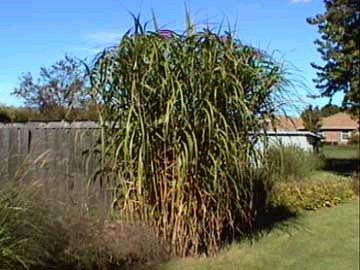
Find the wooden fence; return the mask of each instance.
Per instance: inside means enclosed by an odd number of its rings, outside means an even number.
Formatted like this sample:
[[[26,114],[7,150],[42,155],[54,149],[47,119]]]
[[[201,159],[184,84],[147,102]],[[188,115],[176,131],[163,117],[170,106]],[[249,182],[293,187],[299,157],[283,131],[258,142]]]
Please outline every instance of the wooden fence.
[[[66,191],[72,190],[77,186],[80,190],[84,190],[88,183],[88,181],[95,172],[98,166],[99,162],[98,158],[90,154],[95,144],[99,134],[99,128],[95,122],[74,122],[70,123],[66,122],[31,122],[27,123],[0,123],[0,180],[18,179],[36,181],[41,181],[45,186],[50,184],[54,187],[54,183],[60,188]]]

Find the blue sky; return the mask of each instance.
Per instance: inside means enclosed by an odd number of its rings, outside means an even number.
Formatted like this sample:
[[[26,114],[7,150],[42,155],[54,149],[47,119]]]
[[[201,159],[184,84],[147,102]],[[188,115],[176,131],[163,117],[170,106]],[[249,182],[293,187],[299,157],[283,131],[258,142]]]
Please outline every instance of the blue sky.
[[[50,65],[67,54],[79,57],[91,59],[95,53],[107,46],[115,44],[126,30],[131,26],[132,22],[129,12],[140,13],[144,19],[151,19],[151,9],[155,11],[160,25],[170,29],[181,30],[184,26],[184,1],[172,0],[134,0],[130,1],[112,0],[64,0],[60,1],[38,0],[1,0],[0,19],[0,104],[15,105],[21,105],[21,101],[10,95],[17,83],[21,73],[30,72],[37,77],[40,67]],[[320,57],[313,42],[318,36],[316,27],[308,25],[305,21],[307,17],[324,12],[323,0],[189,0],[185,3],[190,8],[194,22],[200,25],[210,24],[215,25],[226,18],[233,23],[237,22],[237,36],[244,42],[276,54],[278,58],[294,66],[293,71],[294,77],[303,82],[305,86],[298,85],[297,90],[306,102],[319,105],[326,105],[327,99],[309,100],[306,96],[306,91],[317,92],[311,79],[315,77],[315,71],[310,67],[310,62],[320,62]],[[340,95],[333,101],[339,104]]]

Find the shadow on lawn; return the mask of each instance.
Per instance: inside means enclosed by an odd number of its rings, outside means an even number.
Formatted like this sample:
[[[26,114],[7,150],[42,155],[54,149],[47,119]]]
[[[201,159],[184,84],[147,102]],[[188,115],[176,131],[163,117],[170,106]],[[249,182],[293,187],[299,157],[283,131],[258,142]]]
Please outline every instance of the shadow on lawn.
[[[332,172],[343,175],[347,175],[347,176],[351,175],[355,172],[360,172],[360,160],[357,158],[353,159],[326,159],[325,162],[324,170]]]
[[[259,216],[256,221],[255,230],[246,236],[246,238],[256,240],[260,239],[263,235],[268,233],[272,231],[272,230],[276,228],[286,232],[290,232],[290,228],[293,229],[295,225],[297,227],[297,223],[298,223],[296,218],[298,215],[290,210],[285,206],[275,206],[270,208],[267,212]],[[299,228],[301,225],[299,222]],[[287,221],[292,221],[290,222]]]

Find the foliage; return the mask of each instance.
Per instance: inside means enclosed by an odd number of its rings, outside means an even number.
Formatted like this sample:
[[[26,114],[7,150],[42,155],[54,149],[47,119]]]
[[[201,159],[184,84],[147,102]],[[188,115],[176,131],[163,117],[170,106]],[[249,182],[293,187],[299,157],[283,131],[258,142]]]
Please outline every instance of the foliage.
[[[65,110],[59,107],[58,110],[53,110],[49,113],[41,112],[35,109],[24,107],[0,107],[0,122],[6,122],[4,123],[15,122],[41,121],[57,121],[61,120],[74,121],[83,121],[87,120],[92,121],[98,121],[98,112],[97,105],[91,102],[89,102],[81,108],[72,108]]]
[[[40,75],[38,81],[35,81],[31,74],[26,74],[21,77],[19,86],[13,91],[13,94],[23,99],[27,107],[33,108],[45,115],[51,115],[53,118],[64,119],[69,109],[74,108],[83,108],[89,98],[86,87],[87,89],[85,74],[82,63],[75,58],[67,56],[65,58],[57,62],[49,68],[43,67],[40,71]]]
[[[20,107],[14,108],[16,107],[0,107],[0,111],[4,112],[8,117],[8,121],[6,122],[27,122],[33,120],[37,120],[41,119],[41,117],[40,113],[36,111],[29,108]]]
[[[303,179],[303,178],[311,176],[316,171],[322,168],[323,164],[323,161],[321,157],[315,153],[305,151],[299,147],[295,146],[289,146],[278,145],[272,146],[267,150],[267,156],[269,164],[271,168],[276,174],[278,178],[282,181]]]
[[[342,111],[341,107],[338,106],[333,104],[327,104],[320,109],[320,113],[322,118],[328,117]]]
[[[266,167],[256,169],[257,160],[251,134],[256,141],[257,134],[264,130],[268,119],[273,116],[284,82],[282,67],[263,52],[242,44],[232,36],[231,31],[223,36],[206,29],[199,31],[189,23],[187,30],[182,33],[158,31],[150,32],[135,17],[135,28],[124,36],[117,47],[107,50],[96,60],[91,77],[93,91],[102,105],[100,120],[102,127],[100,151],[102,155],[102,174],[114,180],[114,192],[117,197],[116,205],[122,216],[129,220],[139,219],[154,228],[163,241],[168,243],[173,254],[182,255],[205,253],[213,254],[227,241],[231,241],[243,233],[253,228],[256,215],[267,208],[267,201],[272,185],[272,178]]]
[[[164,258],[165,254],[160,247],[154,234],[145,227],[135,224],[127,224],[97,217],[92,217],[84,213],[80,213],[78,204],[66,205],[66,212],[62,201],[55,201],[42,195],[38,186],[22,187],[15,185],[3,186],[0,192],[0,270],[43,269],[77,269],[81,270],[94,269],[117,269],[125,267],[129,269],[136,269],[140,266],[144,269],[157,260]]]
[[[357,132],[353,134],[352,135],[349,139],[348,142],[348,144],[353,145],[360,145],[360,134],[359,132]]]
[[[307,130],[315,133],[319,132],[320,129],[322,124],[321,123],[321,114],[318,108],[318,107],[313,108],[310,104],[301,114],[301,117],[303,121],[304,127]]]
[[[98,121],[99,116],[98,115],[98,107],[99,105],[94,102],[93,102],[88,101],[82,108],[73,108],[67,111],[65,115],[65,120],[70,121],[86,121],[84,120],[93,121]]]
[[[322,90],[322,95],[331,97],[337,92],[341,91],[345,93],[344,104],[352,108],[354,112],[359,109],[360,91],[359,87],[360,69],[360,54],[359,50],[360,46],[360,2],[357,0],[324,0],[326,10],[324,14],[319,14],[312,18],[306,19],[310,24],[317,25],[321,38],[315,41],[322,59],[325,63],[323,67],[313,63],[312,66],[318,70],[317,77],[314,81],[317,83],[317,87]]]
[[[0,122],[6,123],[11,122],[11,118],[6,110],[5,110],[1,108],[0,109]]]
[[[338,204],[352,199],[354,194],[352,188],[351,182],[349,179],[339,176],[332,175],[328,173],[321,173],[323,174],[318,174],[303,181],[294,181],[279,183],[275,188],[272,202],[275,206],[277,205],[285,207],[296,213],[305,210],[315,210],[322,207],[331,207]]]
[[[359,172],[354,172],[352,176],[352,186],[354,194],[356,194],[359,198],[360,196],[360,172],[358,171]]]
[[[1,270],[26,269],[33,265],[37,265],[42,266],[43,262],[47,259],[47,253],[44,244],[47,241],[43,234],[43,227],[32,227],[33,223],[31,221],[39,217],[39,213],[30,211],[30,206],[28,201],[22,199],[30,194],[23,194],[14,192],[9,189],[5,191],[1,190],[0,197],[0,259],[1,263],[0,268]]]

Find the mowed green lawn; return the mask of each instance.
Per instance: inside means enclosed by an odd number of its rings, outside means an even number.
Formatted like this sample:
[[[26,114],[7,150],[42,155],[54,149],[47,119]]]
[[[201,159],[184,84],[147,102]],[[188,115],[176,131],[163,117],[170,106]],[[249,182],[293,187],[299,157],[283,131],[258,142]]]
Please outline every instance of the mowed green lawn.
[[[274,270],[359,270],[359,202],[355,201],[330,209],[325,209],[314,212],[308,213],[303,216],[283,224],[278,228],[263,236],[258,241],[235,244],[218,256],[211,258],[174,260],[162,266],[160,270],[182,270],[186,269],[203,270],[261,270],[265,269]]]
[[[354,159],[358,157],[358,150],[359,146],[357,145],[324,145],[323,148],[323,153],[325,157],[325,158],[334,159]]]

